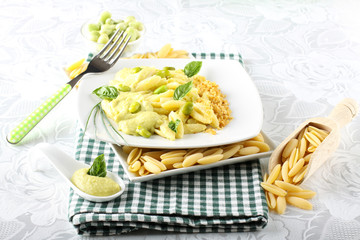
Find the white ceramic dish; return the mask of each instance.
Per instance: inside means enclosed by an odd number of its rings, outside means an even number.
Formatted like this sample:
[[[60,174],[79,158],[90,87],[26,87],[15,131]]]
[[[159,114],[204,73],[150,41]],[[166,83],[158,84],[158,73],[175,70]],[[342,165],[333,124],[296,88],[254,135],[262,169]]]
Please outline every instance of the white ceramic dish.
[[[184,138],[173,141],[168,140],[156,135],[146,138],[128,135],[120,133],[125,138],[126,144],[119,136],[112,132],[111,127],[107,131],[101,120],[100,114],[97,114],[95,121],[90,119],[86,133],[92,138],[119,145],[126,145],[149,148],[175,149],[184,148],[196,148],[223,145],[249,139],[257,135],[261,131],[263,120],[263,111],[260,97],[256,88],[249,76],[239,62],[234,60],[202,60],[203,64],[199,75],[203,75],[209,80],[217,83],[229,102],[232,113],[233,119],[227,126],[220,130],[214,135],[207,133],[190,134],[184,135]],[[93,90],[101,86],[106,85],[114,78],[116,72],[126,67],[145,66],[153,66],[161,69],[166,66],[171,66],[177,68],[182,68],[192,60],[188,59],[120,59],[114,67],[105,73],[97,74],[89,74],[83,77],[78,89],[77,103],[80,125],[84,129],[91,110],[100,100],[96,95],[92,94]]]
[[[122,150],[122,148],[114,144],[110,144],[121,164],[130,181],[135,182],[142,182],[176,175],[181,174],[202,170],[216,167],[248,161],[250,160],[269,157],[272,153],[276,146],[268,136],[262,132],[265,141],[270,147],[270,151],[246,156],[236,157],[220,161],[215,163],[204,165],[197,165],[185,168],[174,169],[170,170],[164,171],[158,174],[151,174],[144,176],[137,176],[135,173],[128,171],[127,156]]]
[[[70,180],[75,171],[82,168],[90,168],[90,166],[84,163],[77,161],[63,152],[61,150],[50,144],[44,143],[39,143],[35,148],[43,153],[58,172],[65,180],[70,187],[74,190],[76,194],[89,201],[96,202],[105,202],[110,201],[120,196],[124,192],[126,187],[124,182],[118,175],[111,172],[107,171],[107,177],[112,179],[119,184],[121,190],[115,194],[108,196],[96,196],[90,195],[84,192],[75,186]]]

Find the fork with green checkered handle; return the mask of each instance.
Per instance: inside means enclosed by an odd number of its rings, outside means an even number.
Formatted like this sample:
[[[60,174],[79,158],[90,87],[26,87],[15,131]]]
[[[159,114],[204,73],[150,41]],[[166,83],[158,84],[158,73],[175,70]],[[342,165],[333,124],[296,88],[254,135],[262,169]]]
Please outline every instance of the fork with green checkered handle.
[[[114,34],[100,52],[90,61],[86,70],[70,81],[62,87],[42,104],[24,120],[11,131],[10,132],[7,137],[7,141],[12,144],[15,144],[21,141],[50,111],[64,98],[84,75],[88,73],[96,73],[103,72],[111,68],[115,64],[122,54],[130,39],[124,31],[119,33],[120,29],[119,28]]]

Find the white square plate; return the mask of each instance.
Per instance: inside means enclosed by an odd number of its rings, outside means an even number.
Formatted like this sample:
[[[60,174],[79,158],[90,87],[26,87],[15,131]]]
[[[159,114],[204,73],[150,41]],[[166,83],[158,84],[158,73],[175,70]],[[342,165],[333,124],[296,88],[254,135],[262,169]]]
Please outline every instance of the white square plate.
[[[148,148],[177,149],[197,148],[224,145],[249,139],[257,135],[261,131],[263,120],[263,112],[261,100],[256,87],[253,82],[240,63],[235,60],[198,60],[202,62],[202,67],[199,75],[205,76],[205,78],[218,84],[222,93],[226,95],[226,98],[230,104],[233,118],[229,124],[222,129],[217,131],[217,135],[212,135],[208,133],[186,134],[183,139],[178,139],[171,141],[156,135],[146,138],[119,133],[124,137],[126,142],[116,134],[110,128],[106,129],[98,113],[96,120],[90,119],[86,133],[92,138],[119,145],[127,145]],[[185,65],[194,60],[186,59],[120,59],[111,69],[103,73],[97,74],[89,74],[83,77],[78,88],[77,104],[80,124],[84,130],[91,109],[101,100],[91,92],[101,86],[108,85],[110,80],[112,80],[117,72],[126,67],[151,66],[161,69],[166,66],[171,66],[177,69],[183,69]]]
[[[162,172],[158,174],[151,174],[144,176],[139,176],[134,173],[129,171],[127,161],[127,155],[122,150],[122,148],[114,144],[110,144],[121,164],[126,174],[131,182],[142,182],[176,175],[207,169],[236,163],[245,162],[250,160],[269,157],[272,153],[276,146],[268,136],[262,132],[261,132],[264,138],[264,141],[270,146],[270,151],[266,152],[259,153],[246,156],[236,157],[227,159],[210,164],[204,165],[195,165],[190,167],[175,169],[167,170]]]

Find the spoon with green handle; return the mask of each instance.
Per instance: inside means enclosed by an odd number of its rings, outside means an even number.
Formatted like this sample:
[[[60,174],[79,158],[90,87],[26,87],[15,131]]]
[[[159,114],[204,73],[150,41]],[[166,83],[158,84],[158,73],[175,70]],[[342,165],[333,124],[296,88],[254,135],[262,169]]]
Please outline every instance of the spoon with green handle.
[[[24,120],[9,133],[7,137],[7,141],[12,144],[16,144],[22,140],[55,106],[70,92],[77,83],[85,74],[90,73],[96,73],[103,72],[111,68],[117,61],[120,57],[128,43],[130,39],[123,31],[119,34],[120,29],[118,29],[108,42],[98,54],[90,61],[88,66],[86,70],[73,79],[63,86],[54,94],[49,98],[42,104]]]

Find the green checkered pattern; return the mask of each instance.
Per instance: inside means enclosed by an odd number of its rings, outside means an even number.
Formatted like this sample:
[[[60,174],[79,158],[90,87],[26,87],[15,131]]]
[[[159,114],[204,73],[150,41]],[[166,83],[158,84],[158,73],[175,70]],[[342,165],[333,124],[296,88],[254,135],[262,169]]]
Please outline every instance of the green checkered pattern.
[[[17,143],[31,131],[36,125],[42,119],[70,92],[71,88],[70,84],[66,84],[60,88],[57,92],[50,97],[33,112],[26,118],[16,127],[11,131],[7,137],[8,142],[13,143],[13,144]]]
[[[236,164],[210,169],[139,183],[130,182],[123,170],[119,161],[109,145],[104,142],[99,142],[84,136],[82,130],[78,129],[78,139],[75,157],[79,161],[90,164],[94,158],[101,154],[105,154],[108,170],[120,175],[126,183],[127,188],[121,196],[113,201],[105,203],[97,203],[85,201],[71,190],[69,208],[69,219],[76,228],[79,234],[90,235],[117,235],[140,229],[148,229],[188,233],[205,232],[234,232],[259,230],[266,226],[268,219],[268,210],[264,193],[260,187],[261,177],[261,170],[259,160]],[[239,55],[217,54],[193,54],[197,58],[217,58],[242,60]]]

